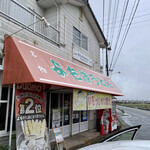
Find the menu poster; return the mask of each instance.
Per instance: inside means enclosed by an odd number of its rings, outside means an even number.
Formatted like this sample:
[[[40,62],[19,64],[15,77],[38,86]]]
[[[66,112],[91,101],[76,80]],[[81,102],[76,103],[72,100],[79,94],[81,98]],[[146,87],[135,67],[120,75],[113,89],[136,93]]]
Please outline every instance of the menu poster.
[[[53,128],[53,132],[55,137],[56,142],[59,143],[63,142],[64,140],[63,136],[62,136],[60,128]]]
[[[60,120],[61,122],[60,118],[61,120],[60,115],[60,110],[58,109],[53,109],[52,112],[53,116],[52,114],[52,128],[59,127],[60,127]]]
[[[34,83],[34,84],[27,83],[25,84],[17,84],[16,87],[15,91],[16,111],[16,142],[17,150],[27,150],[31,149],[38,150],[42,150],[46,149],[46,142],[44,139],[46,127],[45,110],[45,105],[43,89],[43,85]]]

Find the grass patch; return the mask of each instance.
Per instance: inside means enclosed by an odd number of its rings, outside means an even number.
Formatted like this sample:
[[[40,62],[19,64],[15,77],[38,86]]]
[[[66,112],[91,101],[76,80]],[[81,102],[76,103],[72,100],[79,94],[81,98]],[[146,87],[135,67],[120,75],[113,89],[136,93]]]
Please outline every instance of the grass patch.
[[[117,109],[123,113],[124,113],[126,112],[122,109],[118,108]]]
[[[124,124],[122,124],[122,123],[118,118],[117,116],[117,120],[122,128],[123,126],[124,128]]]
[[[0,150],[9,150],[9,146],[1,146],[0,144]]]
[[[132,108],[136,108],[144,110],[150,111],[150,104],[119,104],[122,106],[131,107]]]

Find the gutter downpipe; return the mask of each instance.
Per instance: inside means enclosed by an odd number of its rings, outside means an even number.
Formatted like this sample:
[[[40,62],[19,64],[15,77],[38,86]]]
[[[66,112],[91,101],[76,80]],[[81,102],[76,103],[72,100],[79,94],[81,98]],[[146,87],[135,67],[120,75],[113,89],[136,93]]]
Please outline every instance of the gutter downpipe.
[[[15,98],[15,84],[13,84],[13,91],[12,100],[11,113],[10,127],[9,134],[9,150],[11,150],[12,137],[12,133],[13,119],[14,108]]]

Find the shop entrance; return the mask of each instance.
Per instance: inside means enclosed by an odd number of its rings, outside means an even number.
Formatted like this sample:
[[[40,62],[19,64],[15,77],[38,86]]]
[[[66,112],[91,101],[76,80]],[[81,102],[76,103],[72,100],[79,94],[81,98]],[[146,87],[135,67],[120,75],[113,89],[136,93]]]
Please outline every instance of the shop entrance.
[[[49,101],[50,99],[49,104],[49,121],[50,135],[50,139],[51,141],[54,140],[53,134],[52,132],[52,128],[59,127],[61,128],[62,132],[64,137],[72,135],[71,134],[71,114],[70,116],[71,112],[71,94],[69,93],[64,93],[50,92]]]
[[[50,141],[53,141],[54,139],[52,128],[59,127],[61,128],[63,136],[66,137],[72,135],[88,130],[88,111],[73,111],[72,104],[72,93],[56,92],[51,92],[50,91],[48,100],[49,102],[49,119],[48,124],[50,131]]]
[[[10,88],[6,87],[3,87],[2,84],[2,71],[0,74],[0,86],[1,84],[0,89],[0,135],[8,133],[7,132],[8,120],[9,116],[8,118],[9,114],[9,102],[10,92]]]
[[[77,133],[82,132],[88,130],[88,111],[73,111],[73,115],[72,120],[73,118],[72,123],[72,135],[77,134]]]

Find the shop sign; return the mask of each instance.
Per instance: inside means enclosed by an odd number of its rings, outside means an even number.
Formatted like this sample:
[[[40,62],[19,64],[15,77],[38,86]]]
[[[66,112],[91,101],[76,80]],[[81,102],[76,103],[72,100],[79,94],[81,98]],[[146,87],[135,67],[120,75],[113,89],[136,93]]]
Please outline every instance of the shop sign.
[[[16,142],[17,150],[28,149],[46,149],[45,145],[45,141],[44,139],[46,126],[45,111],[45,104],[43,90],[43,86],[40,84],[30,84],[26,83],[28,84],[20,84],[16,85],[15,95],[16,103]]]
[[[60,110],[58,109],[53,109],[52,112],[53,116],[52,114],[52,128],[60,127]]]
[[[92,110],[101,109],[111,108],[112,106],[112,96],[108,94],[93,92],[88,92],[87,96],[88,110]]]
[[[90,72],[86,72],[82,70],[78,69],[75,69],[70,66],[69,65],[68,63],[67,68],[62,67],[59,63],[52,59],[51,60],[53,67],[51,67],[53,71],[57,73],[57,74],[65,79],[66,78],[70,76],[74,77],[72,78],[74,79],[78,82],[83,84],[83,82],[85,82],[89,84],[87,85],[95,86],[95,85],[99,87],[103,86],[101,87],[103,88],[114,89],[113,85],[105,78],[103,78],[100,76],[96,76]]]
[[[75,89],[73,91],[73,109],[74,111],[83,110],[87,110],[87,91],[83,90],[79,90]]]
[[[71,88],[82,89],[90,91],[92,91],[104,93],[108,93],[114,95],[122,95],[122,94],[111,80],[110,78],[104,75],[97,72],[92,69],[81,66],[83,65],[76,64],[72,62],[62,58],[54,55],[48,52],[38,48],[30,45],[14,38],[10,38],[6,42],[7,47],[11,46],[12,50],[10,55],[10,51],[7,56],[7,53],[6,55],[6,59],[5,59],[7,67],[7,70],[4,69],[3,84],[22,83],[31,83],[29,82],[36,83],[42,83],[54,85],[59,86],[63,86]],[[24,84],[27,86],[19,87],[25,90],[32,89],[37,90],[41,90],[39,88],[35,89],[35,87],[30,87],[30,84]],[[22,68],[18,65],[18,60],[16,60],[12,59],[16,56],[12,57],[11,58],[11,54],[13,56],[15,53],[20,54],[19,64],[21,64]],[[90,59],[85,57],[77,51],[77,56],[82,56],[84,62],[88,64],[89,61],[90,63]],[[12,68],[16,65],[16,69],[20,72],[15,72]],[[22,74],[23,73],[25,74],[22,76],[18,76],[18,74]],[[9,44],[12,43],[11,45]]]
[[[62,136],[60,128],[53,128],[53,132],[55,137],[56,142],[59,143],[63,142],[64,140],[63,136]]]
[[[102,109],[111,108],[112,106],[112,96],[108,94],[93,92],[82,90],[74,89],[73,92],[73,109],[74,111],[81,110],[93,110]]]
[[[57,149],[60,150],[66,148],[64,149],[68,149],[65,142],[62,134],[60,128],[53,128],[52,131],[53,129],[53,133],[56,141]],[[59,143],[63,143],[64,148],[61,147],[63,146]]]
[[[92,59],[91,59],[78,51],[75,49],[73,49],[73,58],[78,60],[92,67],[93,64]]]

